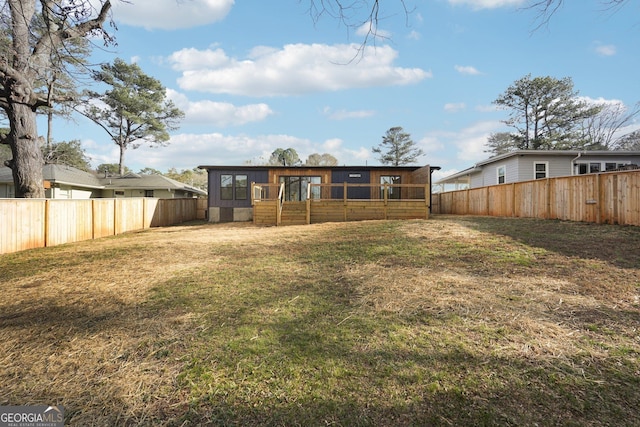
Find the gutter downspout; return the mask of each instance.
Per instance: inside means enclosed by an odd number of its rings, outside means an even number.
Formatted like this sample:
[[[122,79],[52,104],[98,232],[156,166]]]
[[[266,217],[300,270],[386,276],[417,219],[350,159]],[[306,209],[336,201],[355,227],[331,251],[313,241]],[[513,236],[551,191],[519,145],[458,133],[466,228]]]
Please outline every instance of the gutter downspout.
[[[575,161],[579,159],[581,157],[582,153],[583,152],[579,152],[577,156],[571,160],[571,176],[577,175],[575,173]]]

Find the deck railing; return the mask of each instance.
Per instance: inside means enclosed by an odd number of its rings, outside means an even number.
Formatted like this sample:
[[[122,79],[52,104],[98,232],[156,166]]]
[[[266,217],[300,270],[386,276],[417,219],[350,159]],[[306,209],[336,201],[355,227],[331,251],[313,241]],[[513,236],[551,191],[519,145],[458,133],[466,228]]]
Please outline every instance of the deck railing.
[[[252,183],[252,199],[254,223],[268,225],[295,224],[373,219],[416,218],[428,218],[430,206],[430,189],[428,184],[355,184],[351,183],[331,184],[321,184],[311,183],[299,188],[285,188],[284,184],[262,184]]]

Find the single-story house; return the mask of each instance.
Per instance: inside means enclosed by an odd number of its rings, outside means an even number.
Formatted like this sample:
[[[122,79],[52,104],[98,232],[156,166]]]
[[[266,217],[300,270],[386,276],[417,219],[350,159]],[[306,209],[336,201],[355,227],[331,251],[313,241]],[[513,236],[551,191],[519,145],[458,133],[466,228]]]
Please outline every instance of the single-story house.
[[[640,151],[588,151],[566,150],[518,150],[486,159],[469,168],[436,181],[433,185],[434,192],[439,192],[480,187],[538,179],[577,175],[610,171],[640,165]]]
[[[429,185],[429,193],[426,197],[430,197],[431,172],[440,167],[422,166],[330,166],[205,166],[198,167],[208,171],[208,219],[214,222],[249,221],[253,219],[254,210],[253,201],[257,199],[275,198],[279,187],[284,190],[282,197],[283,202],[301,202],[312,199],[339,199],[360,200],[380,199],[384,197],[391,199],[400,199],[408,196],[409,188],[402,188],[400,184]],[[422,196],[424,200],[424,187],[421,187]],[[386,189],[384,194],[380,193],[382,188]],[[265,192],[270,188],[271,194]]]
[[[107,176],[90,173],[67,165],[48,164],[43,167],[43,177],[45,181],[45,197],[52,199],[78,199],[132,197],[177,198],[189,198],[207,195],[206,191],[185,184],[160,175],[139,175],[131,173],[123,176]],[[0,167],[0,198],[15,198],[15,191],[11,169],[7,167]]]

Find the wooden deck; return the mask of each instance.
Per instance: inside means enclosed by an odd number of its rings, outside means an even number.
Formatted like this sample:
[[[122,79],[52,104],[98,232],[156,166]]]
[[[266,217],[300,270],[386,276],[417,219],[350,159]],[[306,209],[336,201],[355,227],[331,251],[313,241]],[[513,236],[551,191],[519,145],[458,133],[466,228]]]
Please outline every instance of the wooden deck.
[[[376,199],[325,199],[319,198],[296,202],[290,201],[282,201],[280,196],[274,199],[267,199],[256,197],[253,201],[253,224],[266,226],[279,225],[298,225],[328,222],[337,222],[371,220],[415,219],[428,219],[430,210],[429,199],[423,197],[430,192],[424,185],[398,185],[394,187],[407,187],[406,194],[410,194],[421,198],[401,199],[390,199],[384,196],[388,195],[388,190],[383,191],[383,197]],[[327,194],[327,191],[312,191],[310,188],[307,194]],[[317,186],[329,186],[327,183]],[[251,192],[256,195],[256,189]],[[269,194],[276,194],[273,190]],[[342,194],[349,194],[345,190]],[[379,184],[376,189],[380,188]]]

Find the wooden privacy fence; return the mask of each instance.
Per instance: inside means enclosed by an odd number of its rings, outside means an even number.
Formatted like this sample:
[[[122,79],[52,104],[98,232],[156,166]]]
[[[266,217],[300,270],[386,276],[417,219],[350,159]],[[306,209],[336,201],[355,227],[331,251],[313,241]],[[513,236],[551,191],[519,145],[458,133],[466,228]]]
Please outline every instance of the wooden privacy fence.
[[[165,199],[143,198],[64,200],[44,199],[0,199],[0,254],[109,236],[148,228],[172,225],[196,219],[204,219],[202,204],[206,207],[206,199]]]
[[[480,215],[510,217],[525,217],[629,225],[640,226],[640,170],[551,178],[433,194],[432,213],[467,215]]]

